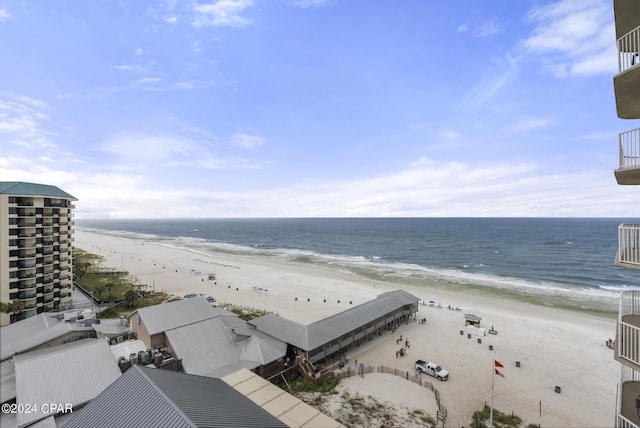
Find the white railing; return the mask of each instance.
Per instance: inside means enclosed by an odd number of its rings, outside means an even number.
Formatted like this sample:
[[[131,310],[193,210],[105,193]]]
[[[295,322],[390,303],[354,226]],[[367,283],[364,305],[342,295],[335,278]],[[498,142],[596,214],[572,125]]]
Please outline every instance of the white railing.
[[[640,325],[635,325],[631,323],[623,321],[626,317],[633,316],[640,316],[640,291],[626,291],[621,293],[619,309],[618,327],[616,348],[619,357],[632,363],[640,365]]]
[[[625,132],[619,134],[619,168],[627,168],[640,167],[640,128],[639,128]]]
[[[640,266],[640,224],[621,224],[618,229],[618,263],[630,264]]]
[[[634,395],[630,397],[628,396],[623,397],[624,385],[627,382],[640,382],[640,372],[637,371],[629,367],[623,365],[621,371],[621,379],[618,387],[616,409],[616,428],[640,428],[636,423],[630,420],[622,414],[623,410],[623,403],[633,399],[634,403],[637,397]]]
[[[618,68],[620,73],[639,64],[640,56],[640,26],[634,29],[617,40],[618,54]]]

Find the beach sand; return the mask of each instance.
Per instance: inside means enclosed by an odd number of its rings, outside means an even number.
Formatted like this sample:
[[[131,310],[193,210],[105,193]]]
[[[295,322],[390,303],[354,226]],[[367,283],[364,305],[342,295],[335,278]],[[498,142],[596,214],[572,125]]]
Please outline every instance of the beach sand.
[[[435,361],[450,372],[450,379],[442,383],[423,374],[426,380],[433,381],[440,392],[442,403],[448,410],[446,426],[469,426],[472,413],[491,402],[492,379],[494,381],[494,406],[501,411],[518,415],[527,424],[539,424],[544,427],[606,427],[614,424],[616,389],[620,374],[620,366],[613,358],[613,352],[605,346],[605,340],[615,335],[615,318],[533,304],[524,301],[482,292],[465,293],[460,286],[446,288],[446,284],[434,282],[430,287],[402,285],[403,289],[426,301],[433,300],[442,304],[443,308],[420,305],[417,320],[427,318],[426,325],[414,320],[402,326],[394,334],[388,333],[351,350],[347,356],[371,366],[383,365],[414,373],[415,359]],[[183,296],[188,293],[200,293],[215,297],[219,303],[229,303],[267,310],[301,323],[308,324],[370,300],[380,293],[398,288],[398,284],[387,284],[328,268],[283,261],[264,256],[251,256],[222,253],[204,253],[142,240],[118,237],[76,229],[74,246],[104,257],[104,266],[127,271],[150,289]],[[493,326],[499,334],[467,337],[463,313],[474,313],[482,318],[482,326],[488,330]],[[362,396],[373,395],[386,388],[380,383],[384,376],[367,376],[350,384],[350,389],[357,388]],[[414,388],[396,387],[393,396],[399,403],[415,401]],[[400,334],[411,341],[407,357],[396,358],[396,351],[401,347],[395,341]],[[494,358],[505,366],[499,369],[504,376],[492,378]],[[448,305],[459,306],[462,311],[448,310]],[[207,279],[209,274],[215,274],[215,281]],[[268,291],[259,292],[257,287]]]

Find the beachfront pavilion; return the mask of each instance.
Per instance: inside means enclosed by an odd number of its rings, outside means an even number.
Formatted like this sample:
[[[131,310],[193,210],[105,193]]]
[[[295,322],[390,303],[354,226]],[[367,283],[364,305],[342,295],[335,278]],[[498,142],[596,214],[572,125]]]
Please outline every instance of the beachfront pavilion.
[[[248,321],[259,330],[268,335],[281,340],[290,346],[286,355],[296,357],[302,353],[308,361],[315,363],[345,352],[354,345],[358,346],[365,340],[370,340],[382,334],[386,330],[393,331],[397,324],[408,323],[410,318],[418,312],[418,306],[419,298],[403,290],[396,290],[378,295],[375,299],[350,309],[308,325],[301,324],[270,314]]]

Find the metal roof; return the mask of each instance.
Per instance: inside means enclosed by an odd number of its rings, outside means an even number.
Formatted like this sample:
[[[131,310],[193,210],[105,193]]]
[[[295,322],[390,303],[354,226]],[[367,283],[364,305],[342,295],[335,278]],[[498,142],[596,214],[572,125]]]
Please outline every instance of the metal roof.
[[[254,373],[243,369],[223,377],[222,380],[286,424],[291,427],[324,428],[343,427],[343,425],[302,401]]]
[[[82,405],[95,397],[120,376],[121,372],[105,340],[91,339],[86,339],[79,341],[14,356],[16,380],[16,404],[47,403],[69,403],[75,408]],[[36,412],[18,414],[18,427],[26,426],[45,417],[51,413],[42,413],[39,407]]]
[[[0,182],[0,194],[23,196],[35,196],[52,197],[76,200],[76,198],[66,192],[55,186],[42,184],[23,182]]]
[[[219,312],[214,310],[205,297],[195,297],[142,308],[133,312],[129,317],[131,323],[137,323],[139,321],[144,324],[150,336],[152,335],[218,316]]]
[[[132,353],[137,353],[141,351],[146,351],[147,347],[142,340],[136,339],[138,340],[129,340],[124,342],[109,346],[111,352],[116,360],[117,360],[121,357],[129,358]]]
[[[272,314],[269,314],[250,320],[249,323],[257,327],[258,330],[304,350],[308,350],[307,326]]]
[[[11,400],[15,399],[16,395],[15,366],[12,358],[0,362],[0,403],[4,403]]]
[[[96,426],[103,427],[170,427],[174,428],[191,427],[286,427],[283,423],[251,401],[220,379],[184,374],[167,370],[146,368],[135,365],[65,424],[65,428]]]
[[[98,335],[98,337],[102,336],[106,336],[110,337],[120,335],[128,332],[129,328],[128,323],[124,324],[120,319],[100,319],[98,324],[94,323],[91,325]]]
[[[182,360],[183,369],[187,373],[198,375],[210,375],[221,372],[228,373],[229,369],[221,370],[228,366],[234,368],[243,367],[251,369],[271,362],[283,357],[286,352],[286,343],[267,336],[259,332],[244,321],[235,317],[220,316],[214,318],[165,331],[166,338],[178,358]]]
[[[91,331],[92,327],[85,327],[84,324],[78,324],[74,322],[65,322],[64,319],[56,319],[59,314],[53,313],[43,313],[0,328],[0,362],[18,353],[27,351],[33,348],[48,342],[73,331]]]
[[[403,290],[395,290],[378,295],[375,299],[306,326],[271,314],[251,320],[249,323],[256,326],[260,331],[282,340],[297,347],[308,351],[321,346],[334,340],[406,305],[416,304],[421,299]]]

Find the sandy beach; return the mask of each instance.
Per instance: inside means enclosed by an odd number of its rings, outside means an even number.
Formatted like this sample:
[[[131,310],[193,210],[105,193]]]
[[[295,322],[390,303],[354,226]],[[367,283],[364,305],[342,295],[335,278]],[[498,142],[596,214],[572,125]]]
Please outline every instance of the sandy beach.
[[[605,346],[605,339],[615,336],[615,318],[531,304],[518,300],[474,293],[446,290],[446,284],[434,282],[432,287],[401,286],[424,301],[435,300],[444,308],[420,305],[417,319],[427,318],[426,325],[417,321],[401,326],[395,335],[388,334],[352,350],[347,357],[374,366],[383,365],[414,372],[415,359],[434,360],[450,372],[450,380],[436,383],[442,397],[442,404],[448,409],[447,426],[469,426],[472,413],[490,402],[494,359],[505,365],[500,370],[505,377],[495,377],[494,404],[498,410],[519,415],[526,424],[539,424],[544,427],[608,427],[614,423],[616,387],[619,380],[619,364],[613,360],[613,352]],[[150,289],[182,296],[188,293],[200,293],[215,297],[217,301],[267,310],[298,322],[308,324],[372,299],[378,294],[398,288],[398,284],[372,283],[369,279],[316,266],[282,262],[268,257],[199,252],[136,239],[117,237],[76,229],[74,246],[103,257],[105,267],[127,271]],[[495,329],[499,334],[467,337],[463,313],[473,313],[482,318],[482,327]],[[366,396],[389,388],[379,385],[383,376],[366,376],[350,385]],[[415,403],[415,393],[413,387],[400,387],[392,394],[398,403]],[[401,347],[395,341],[400,333],[411,342],[407,356],[398,359],[395,352]],[[459,306],[460,311],[446,309],[448,305]],[[209,274],[215,274],[215,280],[209,280]],[[391,400],[386,395],[381,401]]]

